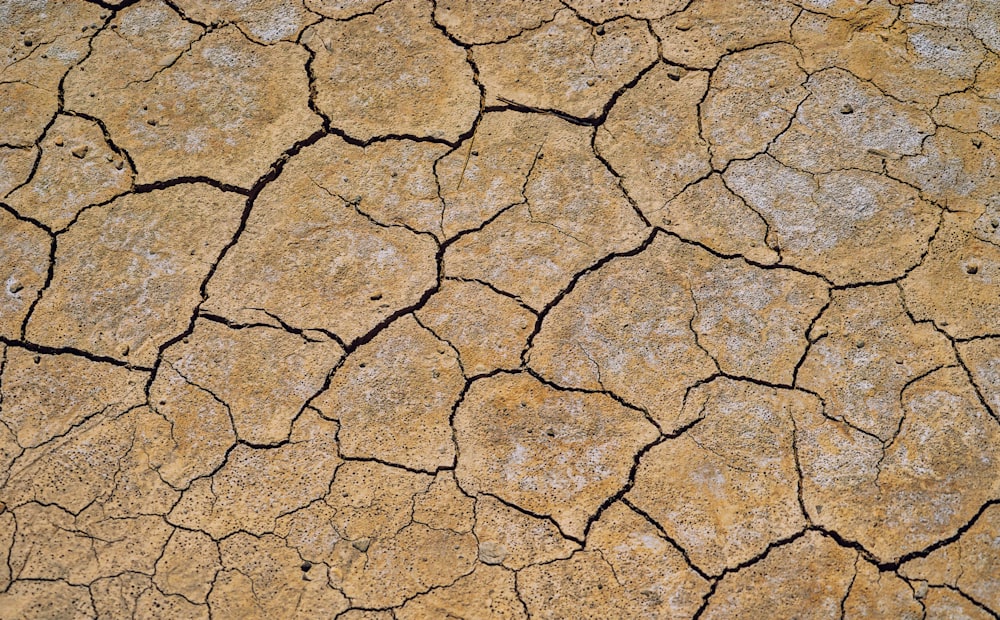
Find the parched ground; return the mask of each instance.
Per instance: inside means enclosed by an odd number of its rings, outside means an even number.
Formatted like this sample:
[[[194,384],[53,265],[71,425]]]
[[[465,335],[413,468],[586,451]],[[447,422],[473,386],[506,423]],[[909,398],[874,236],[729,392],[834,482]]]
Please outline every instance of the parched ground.
[[[331,618],[358,620],[429,618],[798,618],[987,619],[1000,617],[1000,2],[974,0],[0,0],[0,618]]]

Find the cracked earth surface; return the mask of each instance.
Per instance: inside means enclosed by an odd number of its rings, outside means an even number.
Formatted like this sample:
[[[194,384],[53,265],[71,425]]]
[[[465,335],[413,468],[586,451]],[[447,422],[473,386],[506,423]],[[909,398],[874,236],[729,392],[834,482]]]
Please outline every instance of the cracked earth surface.
[[[363,620],[438,618],[1000,618],[1000,3],[982,0],[0,0],[0,618],[333,618]]]

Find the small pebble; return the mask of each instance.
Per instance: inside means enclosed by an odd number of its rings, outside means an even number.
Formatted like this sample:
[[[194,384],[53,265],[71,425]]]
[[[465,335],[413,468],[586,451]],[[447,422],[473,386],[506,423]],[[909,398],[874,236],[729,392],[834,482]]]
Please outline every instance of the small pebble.
[[[22,290],[23,290],[23,285],[19,282],[15,281],[9,288],[10,292],[13,293],[17,293]]]
[[[965,268],[967,274],[973,275],[979,272],[979,268],[978,264],[974,263],[968,263]]]
[[[57,146],[63,146],[64,142],[63,138],[60,136],[58,136],[54,138],[53,143]]]
[[[685,31],[690,30],[694,24],[691,18],[683,17],[678,19],[675,23],[675,28],[678,30]]]
[[[27,47],[31,47],[33,45],[33,41],[29,40],[25,40],[23,44]]]
[[[352,546],[359,551],[363,553],[367,551],[370,545],[371,540],[368,538],[363,538],[357,540],[352,543]]]
[[[684,70],[680,67],[672,66],[667,69],[667,74],[670,79],[674,81],[678,81],[684,74]]]
[[[605,33],[605,28],[602,24],[596,28],[597,35],[604,35]]]
[[[470,152],[471,156],[478,156],[479,154],[480,153],[476,150],[474,150]]]
[[[995,217],[991,218],[990,223],[991,227],[995,229],[1000,228],[1000,218]]]
[[[977,138],[972,138],[972,143],[977,149],[981,147],[982,145],[982,140],[981,140]]]
[[[855,342],[855,344],[856,348],[860,348],[859,349],[864,347],[866,343],[863,340],[859,340]]]
[[[148,119],[147,122],[147,124],[151,126],[155,126],[157,125],[157,121],[154,119]]]
[[[86,145],[82,145],[70,150],[73,156],[80,159],[84,158],[89,151],[89,147]]]
[[[120,354],[123,356],[128,356],[130,351],[130,347],[127,344],[122,346],[120,350]]]
[[[312,569],[312,564],[307,561],[302,564],[300,568],[301,568],[302,572],[307,572]]]
[[[479,545],[479,558],[484,564],[493,565],[501,564],[506,557],[507,553],[503,545],[493,542],[486,541]]]
[[[592,78],[587,80],[587,85],[592,87],[593,86],[596,84],[596,80]]]
[[[854,109],[853,108],[850,104],[845,104],[841,107],[840,112],[843,114],[849,114],[853,113]]]
[[[114,162],[114,165],[117,170],[122,170],[124,166],[124,164],[123,160],[118,160]]]

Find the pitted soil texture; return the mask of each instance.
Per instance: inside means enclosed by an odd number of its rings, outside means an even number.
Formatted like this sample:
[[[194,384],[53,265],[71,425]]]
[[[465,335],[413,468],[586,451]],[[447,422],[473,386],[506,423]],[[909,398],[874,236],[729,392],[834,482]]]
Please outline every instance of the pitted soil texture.
[[[1000,619],[1000,2],[978,0],[0,0],[0,620],[101,618],[574,619]]]

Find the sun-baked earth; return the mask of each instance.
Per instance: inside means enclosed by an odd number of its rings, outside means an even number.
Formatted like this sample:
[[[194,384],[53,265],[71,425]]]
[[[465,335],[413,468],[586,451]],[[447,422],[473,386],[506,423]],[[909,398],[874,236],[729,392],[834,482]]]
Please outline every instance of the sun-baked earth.
[[[0,620],[102,618],[407,620],[412,619],[1000,619],[1000,2],[984,0],[0,0]]]

